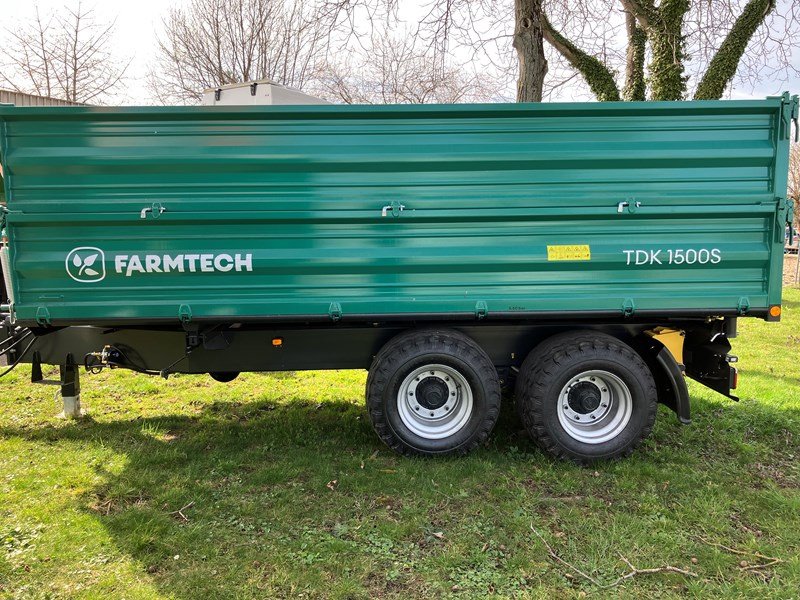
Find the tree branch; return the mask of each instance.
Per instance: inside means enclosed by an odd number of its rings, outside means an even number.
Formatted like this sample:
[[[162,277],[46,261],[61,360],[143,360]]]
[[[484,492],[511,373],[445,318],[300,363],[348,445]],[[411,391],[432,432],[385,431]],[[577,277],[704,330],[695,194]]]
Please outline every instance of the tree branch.
[[[744,8],[712,59],[697,88],[694,98],[698,100],[711,99],[719,99],[736,72],[737,68],[749,42],[755,32],[763,23],[768,14],[774,9],[776,4],[775,0],[750,0]]]
[[[542,12],[542,22],[544,39],[554,47],[574,68],[580,72],[599,101],[620,101],[620,95],[618,87],[610,70],[598,59],[581,50],[573,43],[556,30],[549,21],[546,15]]]
[[[647,30],[655,27],[660,19],[658,11],[652,0],[620,0],[625,12],[635,17],[640,26]]]

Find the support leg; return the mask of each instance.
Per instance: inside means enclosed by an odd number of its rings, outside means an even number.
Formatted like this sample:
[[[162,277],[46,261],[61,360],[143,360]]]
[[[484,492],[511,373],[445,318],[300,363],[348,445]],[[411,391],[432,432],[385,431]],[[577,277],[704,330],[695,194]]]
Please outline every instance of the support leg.
[[[75,363],[72,354],[67,354],[66,364],[60,365],[61,385],[61,392],[63,403],[63,411],[60,416],[66,419],[73,419],[81,417],[83,413],[81,408],[80,397],[80,384],[79,365]]]

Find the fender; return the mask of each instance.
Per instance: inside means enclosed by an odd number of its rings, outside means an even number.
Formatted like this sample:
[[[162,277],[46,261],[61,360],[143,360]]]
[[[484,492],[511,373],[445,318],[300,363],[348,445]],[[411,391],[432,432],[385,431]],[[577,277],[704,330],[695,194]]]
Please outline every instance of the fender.
[[[650,368],[654,378],[658,394],[658,402],[670,408],[676,415],[681,423],[685,425],[690,424],[690,399],[683,366],[675,357],[675,353],[682,358],[683,348],[683,333],[677,330],[664,329],[663,331],[655,330],[643,332],[647,335],[639,337],[635,346]]]
[[[654,373],[657,383],[662,380],[659,390],[659,402],[664,404],[673,410],[681,423],[687,425],[691,423],[690,412],[690,401],[688,387],[682,369],[671,353],[666,347],[662,347],[655,357],[655,361],[659,368],[658,373]]]

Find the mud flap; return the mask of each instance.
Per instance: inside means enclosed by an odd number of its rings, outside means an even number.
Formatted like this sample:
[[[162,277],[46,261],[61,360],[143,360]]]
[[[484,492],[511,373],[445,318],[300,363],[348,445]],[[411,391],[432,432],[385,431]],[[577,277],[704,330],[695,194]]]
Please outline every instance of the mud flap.
[[[662,347],[656,356],[656,361],[661,368],[658,374],[667,386],[659,386],[659,401],[674,411],[682,424],[690,425],[690,399],[687,385],[681,368],[671,353],[666,347]],[[665,390],[664,399],[661,398],[661,389]]]
[[[737,357],[730,355],[731,346],[728,339],[724,333],[707,330],[695,330],[687,333],[684,348],[684,359],[688,376],[709,388],[718,392],[737,402],[739,398],[730,392],[737,386],[737,371],[731,364],[737,362]]]

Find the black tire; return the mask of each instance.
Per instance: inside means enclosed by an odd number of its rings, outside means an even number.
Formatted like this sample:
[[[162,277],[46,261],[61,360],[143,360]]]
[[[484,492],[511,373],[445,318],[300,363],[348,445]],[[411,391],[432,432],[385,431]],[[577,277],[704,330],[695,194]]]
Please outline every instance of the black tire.
[[[651,433],[657,411],[657,391],[652,373],[640,355],[628,345],[610,335],[589,331],[560,334],[546,340],[532,351],[523,363],[517,389],[517,400],[525,427],[538,446],[555,457],[585,464],[598,460],[618,458],[629,455]],[[571,434],[560,421],[568,418],[560,407],[572,409],[573,395],[567,390],[568,383],[577,389],[576,379],[590,372],[599,373],[610,373],[609,380],[624,384],[619,388],[628,399],[629,415],[627,422],[622,419],[618,430],[611,430],[612,439],[588,443]],[[590,409],[582,405],[571,413],[579,420]],[[595,404],[599,398],[595,396],[590,401],[597,411],[604,410]],[[585,422],[580,426],[597,427],[595,423]],[[587,380],[578,384],[592,387]],[[566,390],[566,396],[559,396]]]
[[[211,378],[218,382],[223,383],[228,383],[233,381],[239,376],[240,372],[210,372],[209,374]]]
[[[389,341],[376,356],[371,366],[367,382],[366,399],[368,412],[373,428],[384,443],[399,454],[425,456],[463,455],[474,449],[487,439],[499,416],[501,397],[499,377],[495,368],[488,356],[475,342],[462,333],[452,330],[423,330],[404,333]],[[462,425],[450,435],[439,439],[431,439],[418,434],[407,426],[408,416],[404,417],[398,394],[405,381],[420,368],[439,364],[455,373],[470,388],[465,392],[460,387],[455,400],[460,408],[467,395],[471,395],[471,410],[463,409]],[[445,385],[440,377],[428,377],[423,372],[423,381],[415,388],[418,392],[426,384],[434,395],[444,390],[444,397],[449,399]],[[444,406],[432,407],[443,411]]]

